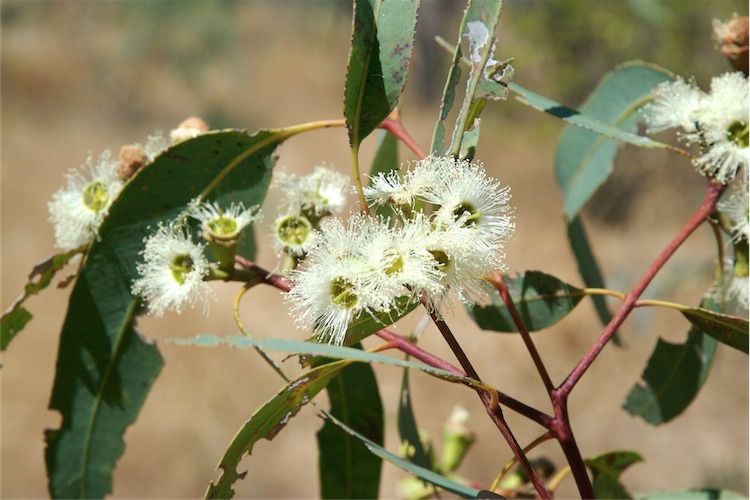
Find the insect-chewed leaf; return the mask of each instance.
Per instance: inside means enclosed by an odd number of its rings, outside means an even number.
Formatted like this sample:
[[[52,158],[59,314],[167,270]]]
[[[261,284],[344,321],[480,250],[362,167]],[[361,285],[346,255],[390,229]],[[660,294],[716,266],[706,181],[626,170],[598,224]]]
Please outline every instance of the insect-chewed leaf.
[[[28,277],[28,281],[23,292],[13,304],[4,312],[0,321],[0,350],[5,350],[10,342],[25,326],[34,316],[22,305],[29,297],[37,294],[48,287],[55,275],[70,262],[72,258],[83,252],[85,248],[79,248],[52,256],[34,267]]]
[[[748,347],[749,325],[747,319],[723,314],[703,308],[688,308],[680,311],[689,320],[691,324],[702,332],[727,345],[748,354]]]
[[[349,361],[340,361],[320,366],[310,370],[286,386],[275,396],[255,412],[241,428],[232,440],[220,461],[219,467],[222,471],[220,477],[214,482],[210,484],[206,492],[206,498],[232,498],[235,494],[233,487],[234,483],[245,476],[246,472],[240,473],[237,468],[244,455],[251,453],[254,446],[261,438],[272,439],[289,421],[297,412],[325,387],[344,368],[348,365]]]
[[[355,0],[354,5],[352,36],[344,94],[344,114],[349,134],[350,143],[354,148],[381,123],[396,106],[405,85],[412,52],[419,0]]]
[[[261,131],[251,136],[243,131],[222,131],[205,134],[170,147],[142,169],[128,182],[112,205],[89,252],[71,295],[69,308],[61,335],[50,408],[61,412],[62,424],[59,429],[48,432],[46,455],[50,492],[53,497],[101,497],[112,491],[112,475],[115,464],[124,450],[123,433],[134,422],[149,391],[162,366],[162,360],[155,346],[138,335],[132,326],[138,303],[131,293],[132,281],[137,278],[136,266],[144,237],[148,236],[158,223],[168,221],[184,210],[188,202],[200,195],[222,201],[243,201],[246,206],[261,205],[269,186],[275,146],[295,132],[290,128],[273,131]]]
[[[718,342],[713,338],[703,334],[698,328],[692,327],[688,333],[688,337],[685,343],[675,344],[658,339],[657,344],[642,375],[643,384],[638,383],[633,386],[622,407],[631,414],[642,418],[653,425],[659,425],[671,420],[683,412],[697,395],[708,375]],[[706,302],[705,307],[714,309],[717,305]]]
[[[619,66],[605,76],[580,109],[580,114],[552,106],[562,118],[572,119],[577,116],[575,125],[568,125],[563,132],[557,150],[555,161],[555,175],[564,195],[564,211],[568,220],[572,220],[594,193],[606,180],[612,172],[613,162],[621,140],[643,147],[667,147],[667,145],[633,134],[638,120],[637,110],[649,100],[651,91],[657,84],[671,79],[673,75],[664,69],[654,65],[636,61]],[[622,129],[626,133],[619,133],[611,139],[608,131],[594,128],[595,121],[603,122],[611,127]],[[542,107],[550,110],[551,103],[545,103]],[[594,121],[586,122],[587,116],[593,117]]]
[[[525,327],[530,331],[536,331],[549,327],[570,313],[585,295],[583,291],[552,276],[538,271],[527,271],[514,276],[504,276],[505,283],[520,315]],[[467,311],[481,329],[502,332],[514,332],[518,331],[509,311],[498,294],[493,294],[492,299],[492,304],[487,306],[467,306]]]
[[[633,464],[644,461],[641,455],[632,451],[613,451],[585,461],[586,465],[590,468],[593,474],[593,480],[592,485],[596,498],[623,499],[622,498],[628,499],[632,497],[620,482],[620,475]]]

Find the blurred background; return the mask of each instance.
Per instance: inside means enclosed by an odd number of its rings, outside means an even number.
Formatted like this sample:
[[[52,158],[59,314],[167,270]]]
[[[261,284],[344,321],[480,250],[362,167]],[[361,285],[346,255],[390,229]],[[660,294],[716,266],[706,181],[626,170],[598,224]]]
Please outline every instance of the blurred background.
[[[63,174],[92,153],[143,140],[156,130],[168,131],[189,115],[201,115],[213,128],[236,127],[252,130],[341,116],[343,85],[350,35],[351,3],[346,1],[4,1],[2,11],[2,307],[7,307],[21,289],[32,266],[53,253],[53,232],[47,221],[46,201],[63,182]],[[615,449],[634,449],[646,458],[622,477],[632,492],[719,486],[748,493],[748,356],[720,345],[708,382],[686,413],[658,429],[619,409],[629,389],[637,382],[658,337],[682,343],[689,325],[673,311],[638,310],[622,329],[625,348],[608,347],[571,398],[572,420],[583,454],[590,457]],[[634,58],[658,63],[707,87],[711,77],[730,69],[711,41],[711,20],[747,14],[746,0],[506,0],[499,31],[498,56],[515,58],[516,82],[571,106],[579,106],[606,70]],[[250,414],[282,386],[270,369],[251,351],[178,347],[160,343],[166,364],[135,425],[126,432],[127,449],[115,472],[113,497],[201,497],[229,440]],[[611,178],[585,210],[590,236],[611,288],[627,290],[700,202],[706,182],[690,165],[661,152],[624,148]],[[491,173],[512,187],[518,230],[507,250],[510,270],[541,269],[576,285],[581,283],[565,237],[561,197],[552,174],[554,151],[563,124],[511,100],[490,105],[484,115],[478,155]],[[42,429],[59,426],[59,414],[47,411],[58,340],[69,291],[52,288],[28,303],[35,318],[2,357],[2,497],[47,497]],[[314,497],[318,495],[315,432],[322,424],[310,409],[302,411],[271,443],[262,440],[242,464],[250,473],[236,486],[240,497]],[[431,41],[436,33],[454,41],[463,1],[423,0],[413,65],[402,106],[403,121],[421,145],[429,144],[449,57]],[[413,396],[418,423],[436,438],[454,403],[465,405],[474,415],[470,424],[480,437],[459,471],[470,479],[488,486],[510,454],[472,391],[412,374]],[[546,410],[549,402],[518,337],[479,331],[459,309],[447,318],[487,382]],[[695,305],[711,283],[715,251],[710,231],[701,227],[648,290],[646,296]],[[555,381],[561,380],[601,330],[590,302],[584,301],[567,319],[534,337]],[[278,168],[303,173],[320,161],[349,172],[349,151],[344,129],[311,132],[280,147]],[[234,287],[218,285],[218,300],[207,318],[197,312],[138,321],[142,332],[157,339],[201,333],[234,334],[230,311]],[[257,288],[245,298],[241,312],[253,335],[300,338],[277,291]],[[395,415],[400,371],[376,366],[386,413],[387,448],[398,449]],[[382,497],[397,497],[396,483],[405,474],[387,463],[383,468]],[[270,247],[267,226],[258,227],[261,265],[274,267],[276,259]],[[421,340],[424,347],[452,360],[437,331],[428,327]],[[541,432],[535,425],[511,416],[510,422],[521,442],[528,442]],[[563,463],[556,444],[548,443],[533,453]],[[264,209],[267,221],[273,221],[278,194],[271,191]],[[406,334],[419,318],[415,312],[397,328]],[[563,497],[577,494],[571,478],[558,490]],[[362,154],[363,166],[371,160],[373,139],[368,140]]]

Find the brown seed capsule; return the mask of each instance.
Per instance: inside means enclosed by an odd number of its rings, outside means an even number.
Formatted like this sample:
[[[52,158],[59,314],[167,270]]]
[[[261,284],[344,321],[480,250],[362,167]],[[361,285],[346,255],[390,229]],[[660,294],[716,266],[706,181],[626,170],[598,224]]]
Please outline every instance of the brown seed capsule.
[[[715,23],[714,31],[720,45],[719,50],[727,58],[734,69],[748,75],[748,16],[737,16],[725,23]]]
[[[182,121],[178,126],[170,132],[170,139],[173,145],[174,144],[196,137],[209,131],[209,126],[204,120],[196,116],[192,116]]]
[[[118,176],[124,181],[129,179],[141,168],[148,162],[148,157],[142,147],[137,144],[131,144],[122,146],[119,153],[118,164]]]

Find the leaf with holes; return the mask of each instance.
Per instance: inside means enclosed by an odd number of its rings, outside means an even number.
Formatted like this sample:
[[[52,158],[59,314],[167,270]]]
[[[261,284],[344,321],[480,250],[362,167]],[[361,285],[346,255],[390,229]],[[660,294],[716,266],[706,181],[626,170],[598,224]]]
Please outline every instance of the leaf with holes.
[[[48,432],[46,455],[50,492],[53,497],[101,497],[112,491],[112,471],[124,448],[123,433],[134,421],[162,365],[162,360],[155,346],[141,338],[132,327],[138,303],[131,293],[131,284],[138,276],[136,267],[143,240],[157,224],[171,220],[184,209],[188,202],[200,195],[222,201],[241,201],[247,206],[261,204],[267,192],[274,162],[273,153],[278,144],[299,130],[282,129],[273,131],[261,131],[251,136],[243,131],[225,131],[209,133],[178,144],[166,150],[128,182],[112,205],[88,254],[72,293],[60,340],[56,372],[50,407],[63,415],[61,428]]]
[[[344,115],[349,133],[350,144],[354,148],[384,120],[396,106],[405,85],[412,52],[419,0],[355,0],[351,44],[346,78],[344,100]]]
[[[341,361],[323,365],[308,371],[287,385],[270,400],[255,412],[232,439],[219,464],[222,473],[218,479],[210,484],[206,492],[206,498],[232,498],[235,493],[233,486],[237,480],[244,478],[246,472],[238,472],[237,467],[245,454],[250,454],[255,444],[261,439],[273,439],[277,434],[301,408],[313,398],[344,368],[351,362]]]
[[[538,271],[527,271],[515,276],[504,276],[504,281],[525,326],[529,331],[537,331],[548,327],[559,321],[572,311],[585,295],[583,291],[552,276]],[[468,313],[481,329],[503,332],[517,332],[516,326],[505,304],[496,292],[491,297],[492,305],[480,306],[473,305],[467,306]]]
[[[10,342],[25,326],[34,317],[23,305],[28,298],[39,293],[48,287],[55,275],[69,263],[71,259],[85,250],[83,247],[52,256],[34,267],[28,277],[28,281],[23,292],[16,300],[3,314],[0,324],[0,350],[5,350]]]

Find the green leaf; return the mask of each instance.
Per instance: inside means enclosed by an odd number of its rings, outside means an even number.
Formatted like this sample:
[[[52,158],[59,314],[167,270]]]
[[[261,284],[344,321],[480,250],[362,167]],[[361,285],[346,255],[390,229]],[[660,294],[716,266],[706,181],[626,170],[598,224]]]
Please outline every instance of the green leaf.
[[[596,498],[621,499],[628,499],[632,497],[620,482],[620,475],[633,464],[644,461],[641,455],[632,451],[613,451],[585,461],[587,466],[590,468],[593,474],[593,480],[592,485]]]
[[[728,490],[706,489],[698,489],[694,490],[673,491],[661,492],[656,492],[643,494],[636,497],[639,500],[736,500],[747,499],[744,495]]]
[[[238,480],[244,478],[246,472],[238,472],[237,467],[245,454],[250,454],[255,444],[262,438],[270,440],[296,415],[300,408],[316,396],[350,362],[341,361],[327,364],[309,370],[286,386],[252,415],[231,441],[218,466],[222,471],[220,477],[209,485],[205,494],[206,498],[230,498],[234,496],[233,484]]]
[[[0,333],[0,350],[5,350],[7,346],[12,340],[25,326],[33,317],[29,311],[19,304],[17,304],[9,311],[4,314],[2,318]]]
[[[432,469],[431,461],[422,443],[416,422],[411,401],[409,383],[409,370],[404,368],[399,397],[397,416],[397,423],[401,445],[405,449],[408,460],[418,466],[428,470]]]
[[[372,362],[405,368],[415,369],[448,381],[472,385],[476,385],[476,381],[470,378],[456,375],[448,371],[432,367],[422,363],[412,362],[348,347],[312,342],[273,338],[267,339],[254,339],[242,336],[220,336],[204,334],[192,337],[178,337],[170,338],[167,342],[175,345],[213,347],[224,345],[239,348],[244,348],[256,346],[267,351],[276,351],[354,361],[370,363]]]
[[[382,463],[381,459],[373,455],[357,440],[327,420],[317,434],[321,498],[378,498],[380,478]],[[384,437],[383,408],[374,371],[370,365],[358,363],[346,367],[330,381],[326,387],[330,403],[330,413],[350,427],[382,446]],[[355,346],[361,349],[361,345]]]
[[[322,412],[325,417],[351,435],[362,441],[370,452],[425,481],[464,498],[485,498],[497,498],[497,496],[489,492],[484,492],[447,478],[430,470],[426,469],[395,455],[357,432],[326,412]]]
[[[579,126],[567,126],[562,134],[555,158],[555,175],[564,195],[564,211],[567,219],[572,220],[594,193],[606,180],[612,172],[614,158],[620,145],[618,141],[600,135],[601,130],[588,130],[579,128],[585,124],[575,123]],[[658,84],[671,79],[674,75],[657,66],[637,61],[619,66],[605,76],[581,108],[581,114],[631,133],[635,131],[638,119],[636,111],[650,99],[651,90]],[[666,145],[632,134],[632,136],[621,136],[616,139],[629,138],[628,142],[644,147],[666,147]],[[559,114],[565,117],[567,110],[560,110]]]
[[[28,298],[39,293],[48,287],[57,272],[66,266],[73,257],[83,252],[83,247],[69,251],[57,254],[38,264],[34,267],[28,277],[28,281],[23,292],[16,300],[3,314],[0,324],[0,351],[5,350],[10,342],[25,326],[32,318],[31,314],[23,305]]]
[[[748,332],[750,327],[747,319],[724,314],[701,308],[689,308],[680,311],[690,322],[695,327],[702,332],[727,345],[748,354]]]
[[[659,425],[668,422],[683,412],[696,396],[707,377],[713,360],[717,344],[716,340],[704,334],[696,327],[692,327],[688,333],[688,337],[685,343],[679,344],[670,343],[659,339],[642,376],[644,383],[635,383],[622,407],[632,415],[640,417],[653,425]],[[714,309],[714,304],[706,303],[707,308]]]
[[[395,136],[385,131],[381,131],[379,135],[375,154],[370,172],[370,177],[374,177],[381,173],[386,174],[392,171],[399,171],[398,141]],[[376,208],[376,214],[384,218],[392,218],[396,215],[390,205],[381,205]]]
[[[453,49],[453,56],[443,93],[438,120],[433,133],[431,152],[436,155],[444,155],[447,150],[445,144],[445,123],[455,103],[456,89],[461,77],[460,63],[463,57],[461,43],[469,32],[468,24],[480,21],[488,31],[488,40],[481,48],[478,54],[481,60],[471,65],[466,86],[467,90],[462,107],[457,117],[451,142],[451,149],[456,149],[456,155],[460,152],[458,146],[464,139],[464,133],[478,127],[477,119],[487,99],[504,97],[506,89],[496,92],[479,92],[480,83],[485,82],[484,69],[486,61],[491,57],[494,46],[494,35],[502,7],[502,0],[469,0],[459,29],[458,38]],[[470,139],[476,143],[478,129]],[[465,148],[466,154],[473,154],[470,146]]]
[[[597,261],[590,244],[580,215],[578,215],[567,224],[567,231],[568,239],[575,258],[580,275],[584,283],[587,288],[606,288],[605,282]],[[600,321],[605,326],[611,321],[612,315],[608,307],[604,296],[596,295],[592,295],[591,298]],[[613,341],[615,345],[621,345],[619,331],[613,336]]]
[[[355,0],[351,46],[349,57],[344,96],[344,114],[352,147],[357,147],[390,113],[396,106],[405,85],[412,52],[419,0],[386,1],[382,0]]]
[[[526,328],[530,331],[537,331],[548,327],[554,324],[570,313],[585,295],[583,291],[552,276],[538,271],[527,271],[513,276],[504,276],[505,283]],[[487,306],[467,306],[467,311],[481,329],[502,332],[518,332],[515,324],[506,306],[498,294],[492,294],[492,304]]]
[[[53,497],[100,497],[110,492],[113,468],[124,450],[123,435],[128,426],[133,423],[162,365],[162,360],[155,346],[139,337],[132,326],[138,303],[130,293],[143,240],[159,222],[168,221],[181,212],[189,201],[200,195],[225,201],[241,200],[248,206],[262,203],[270,183],[274,148],[300,129],[281,129],[273,131],[262,131],[250,136],[242,131],[225,131],[206,134],[179,144],[165,151],[127,183],[111,207],[90,250],[73,291],[61,336],[50,408],[61,412],[62,420],[60,429],[48,432],[46,455],[50,492]]]
[[[344,343],[348,346],[360,342],[374,333],[395,323],[415,309],[421,303],[417,302],[412,302],[406,297],[401,297],[396,299],[393,312],[381,312],[373,314],[366,313],[362,313],[352,321],[347,330],[346,338]]]

